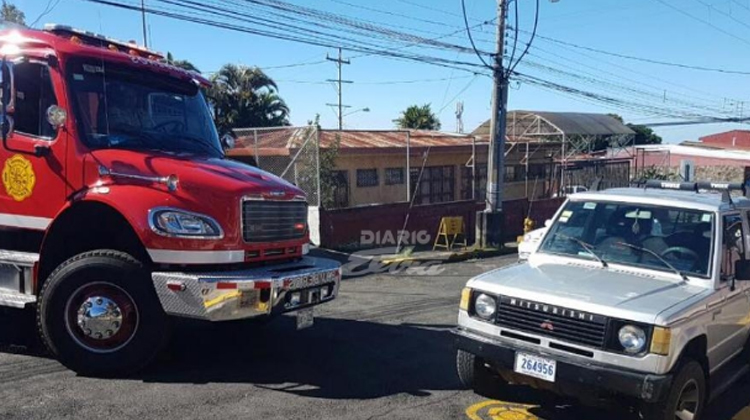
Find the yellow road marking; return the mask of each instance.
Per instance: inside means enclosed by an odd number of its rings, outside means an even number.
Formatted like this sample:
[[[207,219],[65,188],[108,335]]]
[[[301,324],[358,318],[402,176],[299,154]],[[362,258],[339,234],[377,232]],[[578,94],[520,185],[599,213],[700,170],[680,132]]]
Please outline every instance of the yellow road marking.
[[[750,420],[750,407],[745,407],[732,418],[732,420]]]
[[[486,400],[468,407],[465,412],[467,416],[470,420],[538,420],[540,419],[526,410],[536,406],[532,405],[519,404],[493,400]],[[478,413],[486,408],[486,413],[488,417],[483,417]]]

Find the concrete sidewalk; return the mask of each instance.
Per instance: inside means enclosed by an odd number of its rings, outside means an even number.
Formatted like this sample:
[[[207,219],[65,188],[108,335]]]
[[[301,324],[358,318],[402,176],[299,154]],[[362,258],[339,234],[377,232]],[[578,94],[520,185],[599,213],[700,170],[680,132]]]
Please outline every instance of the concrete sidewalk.
[[[373,254],[365,250],[358,252],[346,252],[317,248],[317,252],[336,255],[340,257],[353,257],[364,260],[375,260],[383,264],[394,264],[406,262],[457,262],[472,259],[479,259],[512,254],[517,252],[517,243],[508,243],[502,249],[490,248],[478,248],[472,247],[462,248],[458,248],[451,250],[414,250],[408,247],[398,254],[392,253]]]

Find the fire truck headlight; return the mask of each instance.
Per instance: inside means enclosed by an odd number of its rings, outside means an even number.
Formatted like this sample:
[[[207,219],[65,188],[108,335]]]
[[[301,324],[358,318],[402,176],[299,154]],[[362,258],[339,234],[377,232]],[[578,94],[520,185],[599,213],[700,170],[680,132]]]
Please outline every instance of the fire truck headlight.
[[[157,208],[150,211],[149,222],[151,229],[158,234],[165,236],[195,238],[206,238],[215,239],[223,237],[223,231],[217,221],[209,216],[172,208]]]

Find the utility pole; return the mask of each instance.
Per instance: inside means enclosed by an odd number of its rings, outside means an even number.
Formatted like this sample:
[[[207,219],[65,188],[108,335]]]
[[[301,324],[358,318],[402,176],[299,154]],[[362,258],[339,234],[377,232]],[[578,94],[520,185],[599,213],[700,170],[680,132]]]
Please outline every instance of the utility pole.
[[[147,31],[146,17],[145,4],[145,0],[141,0],[142,23],[143,38],[144,46],[144,47],[148,48]]]
[[[503,63],[505,26],[508,5],[506,0],[498,0],[497,13],[497,19],[498,25],[496,37],[496,47],[493,66],[493,75],[494,85],[492,93],[492,107],[486,193],[486,210],[477,214],[477,244],[481,247],[494,247],[499,248],[502,244],[502,231],[503,223],[502,210],[504,166],[508,89],[508,76],[505,72]]]
[[[351,106],[342,104],[342,83],[353,83],[352,81],[346,80],[342,80],[342,66],[345,64],[351,64],[349,60],[344,60],[342,57],[342,49],[338,47],[338,58],[332,58],[327,55],[325,59],[336,63],[338,71],[338,76],[337,80],[329,79],[326,81],[337,83],[338,89],[337,88],[338,96],[338,104],[326,104],[329,106],[338,106],[338,130],[342,130],[343,126],[343,108],[348,108]]]

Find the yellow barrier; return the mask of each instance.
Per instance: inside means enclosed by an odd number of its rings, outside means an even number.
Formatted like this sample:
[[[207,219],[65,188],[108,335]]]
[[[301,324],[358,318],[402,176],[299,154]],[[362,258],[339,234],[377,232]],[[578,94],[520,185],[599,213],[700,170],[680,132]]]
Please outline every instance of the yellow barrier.
[[[454,245],[463,245],[464,248],[467,247],[467,243],[465,231],[465,224],[462,216],[457,216],[453,217],[442,217],[437,236],[434,243],[433,250],[440,248],[444,248],[447,250],[452,250]],[[463,241],[456,241],[459,236],[463,237]],[[444,238],[444,242],[440,241]]]

